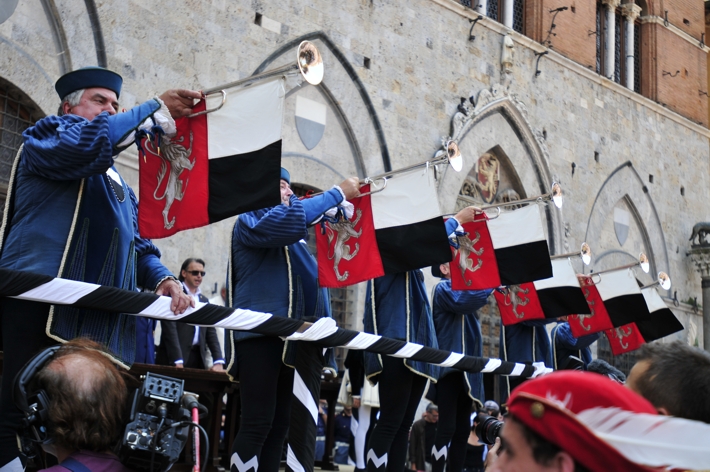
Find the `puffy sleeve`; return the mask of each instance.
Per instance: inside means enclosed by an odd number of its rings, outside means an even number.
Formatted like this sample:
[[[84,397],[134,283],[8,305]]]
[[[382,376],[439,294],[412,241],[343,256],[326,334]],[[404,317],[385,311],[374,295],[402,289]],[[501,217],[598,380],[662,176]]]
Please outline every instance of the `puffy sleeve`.
[[[573,335],[570,328],[569,323],[565,322],[558,325],[556,331],[556,342],[567,349],[585,349],[598,340],[601,335],[601,332],[591,334],[576,338]]]
[[[137,212],[137,200],[133,190],[128,187],[129,194],[133,208],[134,237],[137,262],[136,267],[137,282],[139,286],[145,287],[154,290],[162,280],[173,275],[160,261],[161,254],[158,248],[149,239],[145,239],[141,237],[138,231]]]
[[[320,195],[302,200],[303,207],[306,213],[306,221],[309,225],[313,223],[322,216],[321,215],[329,209],[334,207],[343,201],[343,197],[340,191],[335,187]]]
[[[487,299],[492,292],[492,289],[484,290],[468,290],[462,291],[452,290],[443,283],[437,285],[436,290],[436,303],[442,308],[444,312],[460,314],[469,314],[473,313],[486,304]]]
[[[290,206],[278,205],[267,210],[262,210],[241,215],[235,224],[233,238],[238,242],[246,247],[259,248],[273,248],[291,245],[306,237],[307,233],[306,222],[306,213],[302,203],[294,194],[290,200]]]
[[[132,133],[148,118],[161,108],[161,104],[156,100],[150,100],[126,112],[114,115],[103,112],[91,121],[75,115],[50,116],[38,121],[36,125],[24,131],[23,163],[29,172],[54,180],[76,180],[104,172],[113,165],[113,156],[119,153],[119,143]]]

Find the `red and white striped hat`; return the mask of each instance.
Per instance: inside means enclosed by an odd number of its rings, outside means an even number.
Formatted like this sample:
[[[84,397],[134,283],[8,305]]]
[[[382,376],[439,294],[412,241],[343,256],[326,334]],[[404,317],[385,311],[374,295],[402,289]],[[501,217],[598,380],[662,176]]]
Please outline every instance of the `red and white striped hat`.
[[[525,382],[515,389],[508,402],[509,412],[519,421],[542,437],[569,453],[577,462],[592,472],[622,471],[639,472],[669,468],[698,470],[710,467],[710,449],[707,442],[710,437],[710,425],[704,423],[666,416],[658,415],[655,408],[645,399],[622,385],[598,374],[575,371],[560,371]]]

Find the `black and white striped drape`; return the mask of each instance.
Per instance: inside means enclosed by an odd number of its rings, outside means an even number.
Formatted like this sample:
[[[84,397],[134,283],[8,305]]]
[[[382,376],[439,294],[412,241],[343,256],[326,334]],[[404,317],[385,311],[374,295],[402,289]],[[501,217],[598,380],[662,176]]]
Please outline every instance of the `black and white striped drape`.
[[[299,342],[295,368],[287,463],[287,470],[298,472],[313,472],[321,370],[323,362],[322,350],[326,347],[341,346],[350,349],[364,350],[405,359],[417,360],[471,372],[482,372],[516,376],[533,377],[547,370],[542,364],[534,366],[454,353],[366,333],[339,328],[332,318],[323,318],[311,323],[243,309],[232,309],[209,304],[198,303],[181,315],[176,315],[170,311],[171,298],[143,292],[137,292],[13,270],[0,269],[0,296],[59,305],[70,305],[82,308],[101,310],[187,323],[192,325],[221,327],[227,329],[248,331],[268,336],[276,336]]]
[[[176,315],[170,311],[171,298],[148,293],[136,292],[20,271],[0,269],[0,296],[9,297],[58,305],[70,305],[82,308],[108,311],[159,319],[182,322],[195,325],[253,332],[268,336],[277,336],[288,340],[313,342],[322,347],[341,347],[372,352],[400,358],[416,360],[475,373],[480,372],[514,376],[533,377],[545,371],[544,366],[515,363],[493,358],[476,357],[430,348],[417,344],[337,327],[333,318],[321,318],[315,324],[243,309],[233,309],[209,304],[199,303],[181,315]]]

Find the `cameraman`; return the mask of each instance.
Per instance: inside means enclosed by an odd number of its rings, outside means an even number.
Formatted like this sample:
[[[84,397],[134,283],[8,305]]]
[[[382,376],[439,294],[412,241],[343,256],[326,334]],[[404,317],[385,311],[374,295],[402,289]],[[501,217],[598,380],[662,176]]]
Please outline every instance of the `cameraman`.
[[[77,338],[60,347],[52,359],[37,373],[32,382],[36,390],[43,389],[49,398],[46,420],[48,439],[43,445],[45,451],[57,457],[59,464],[44,470],[55,472],[130,472],[111,451],[118,442],[124,428],[123,417],[127,393],[126,385],[118,370],[105,354],[103,348],[97,343],[84,338]]]

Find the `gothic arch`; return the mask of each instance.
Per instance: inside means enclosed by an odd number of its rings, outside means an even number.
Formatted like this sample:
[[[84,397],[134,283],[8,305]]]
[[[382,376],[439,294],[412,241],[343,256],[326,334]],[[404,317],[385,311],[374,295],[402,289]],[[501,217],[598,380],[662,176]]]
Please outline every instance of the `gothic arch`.
[[[589,218],[585,237],[585,241],[601,241],[604,224],[612,214],[616,205],[622,200],[628,207],[632,217],[640,230],[642,238],[651,267],[649,273],[651,278],[655,280],[655,274],[659,271],[664,271],[672,277],[670,269],[662,224],[648,189],[630,161],[623,164],[613,171],[602,185],[595,198]],[[612,253],[610,249],[599,253],[590,267]]]
[[[465,159],[465,169],[458,173],[449,167],[443,170],[439,186],[440,201],[444,212],[454,208],[459,190],[476,160],[479,156],[499,146],[514,168],[526,196],[530,197],[548,193],[554,180],[548,164],[549,158],[543,133],[533,130],[528,121],[526,107],[517,98],[501,91],[496,84],[491,91],[484,90],[479,93],[475,106],[467,104],[462,105],[466,112],[459,111],[452,119],[452,139],[457,141]],[[548,243],[552,254],[560,252],[563,245],[563,227],[561,211],[546,204],[545,211],[547,222]]]

